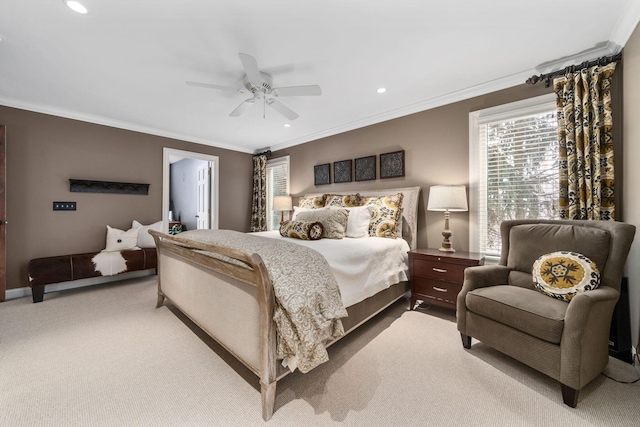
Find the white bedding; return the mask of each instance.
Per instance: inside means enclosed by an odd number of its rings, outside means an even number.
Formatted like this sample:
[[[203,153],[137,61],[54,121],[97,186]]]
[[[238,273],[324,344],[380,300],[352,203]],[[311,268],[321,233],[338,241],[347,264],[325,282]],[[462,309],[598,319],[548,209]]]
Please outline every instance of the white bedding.
[[[292,238],[286,238],[281,236],[278,231],[267,231],[254,234],[269,238],[282,239],[314,249],[322,254],[328,262],[339,285],[344,306],[348,307],[361,301],[399,282],[408,280],[408,256],[409,246],[404,239],[394,239],[374,237],[333,239],[323,239],[315,241],[308,241]]]

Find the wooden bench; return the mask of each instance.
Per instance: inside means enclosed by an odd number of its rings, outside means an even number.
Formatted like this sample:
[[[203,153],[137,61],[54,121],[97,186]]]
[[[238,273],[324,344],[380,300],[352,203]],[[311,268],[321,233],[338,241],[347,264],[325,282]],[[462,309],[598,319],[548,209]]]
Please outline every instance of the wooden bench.
[[[88,278],[106,276],[112,276],[126,272],[139,271],[150,269],[157,269],[157,257],[155,248],[146,248],[137,250],[126,250],[118,252],[104,252],[79,254],[39,258],[31,260],[28,265],[29,284],[32,289],[32,295],[34,303],[43,301],[44,291],[45,286],[49,284],[71,281]],[[109,260],[119,261],[123,267],[101,271],[94,260],[98,255]],[[117,258],[119,253],[124,260],[122,265],[122,260]]]

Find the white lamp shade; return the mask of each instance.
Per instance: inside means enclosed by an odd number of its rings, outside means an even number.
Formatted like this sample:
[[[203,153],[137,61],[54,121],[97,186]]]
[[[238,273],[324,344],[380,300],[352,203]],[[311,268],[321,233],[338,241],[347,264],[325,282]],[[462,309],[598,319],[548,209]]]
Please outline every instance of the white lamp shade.
[[[292,210],[292,198],[289,196],[276,196],[274,197],[273,206],[273,210],[276,211],[288,211]]]
[[[436,211],[467,211],[468,209],[466,191],[466,186],[454,186],[438,185],[430,188],[427,210]]]

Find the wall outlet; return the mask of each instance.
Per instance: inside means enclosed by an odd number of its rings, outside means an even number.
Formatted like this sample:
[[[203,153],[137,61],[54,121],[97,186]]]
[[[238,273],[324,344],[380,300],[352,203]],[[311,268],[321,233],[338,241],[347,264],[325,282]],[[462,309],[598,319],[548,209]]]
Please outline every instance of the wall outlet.
[[[68,211],[75,211],[76,209],[76,202],[58,202],[54,201],[53,204],[53,210],[56,211],[61,211],[59,210]]]

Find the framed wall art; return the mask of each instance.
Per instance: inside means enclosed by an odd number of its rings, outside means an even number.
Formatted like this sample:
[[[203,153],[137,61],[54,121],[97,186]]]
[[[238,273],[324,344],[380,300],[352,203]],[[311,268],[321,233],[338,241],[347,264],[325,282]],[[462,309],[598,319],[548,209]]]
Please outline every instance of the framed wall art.
[[[355,181],[359,181],[376,180],[376,155],[371,155],[373,156],[369,156],[355,159]]]
[[[314,185],[325,185],[330,184],[330,163],[323,164],[314,166]]]
[[[380,156],[380,178],[404,177],[405,173],[404,162],[404,149],[399,151],[382,154]]]
[[[338,161],[333,163],[334,168],[333,173],[334,178],[333,179],[334,183],[352,182],[352,160],[350,159],[348,160]]]

